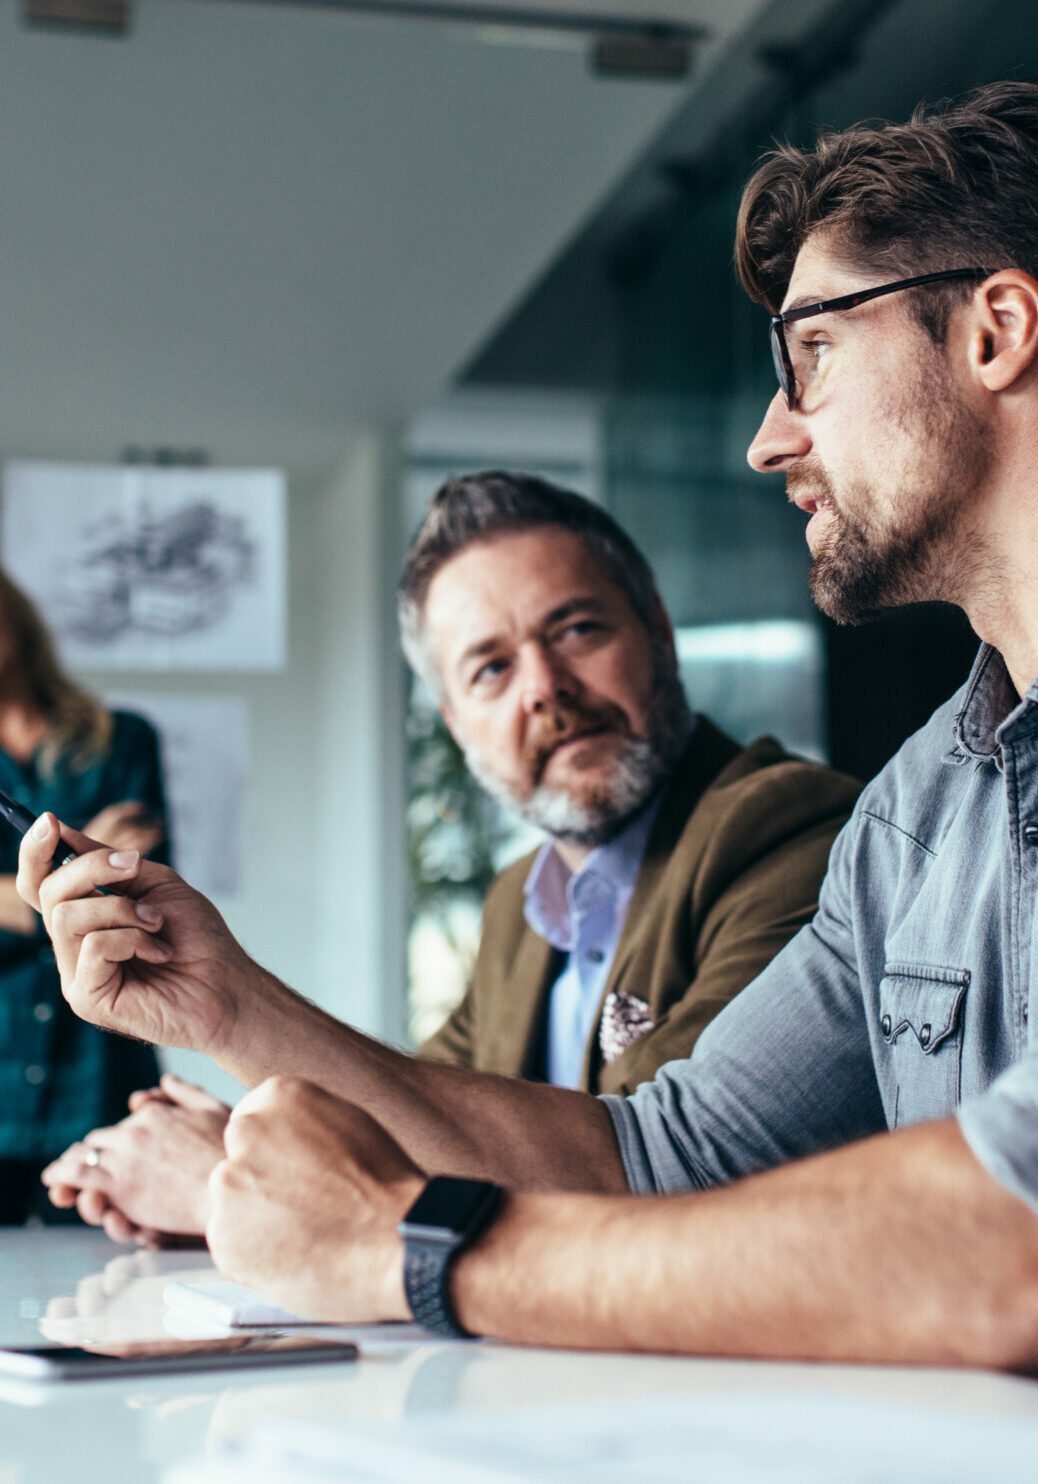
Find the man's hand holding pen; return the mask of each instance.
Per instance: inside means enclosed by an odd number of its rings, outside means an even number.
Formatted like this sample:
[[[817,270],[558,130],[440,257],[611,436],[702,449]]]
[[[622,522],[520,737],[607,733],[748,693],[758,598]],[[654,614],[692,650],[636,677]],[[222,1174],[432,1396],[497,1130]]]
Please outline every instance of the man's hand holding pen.
[[[224,1155],[209,1175],[207,1235],[220,1270],[310,1315],[347,1319],[407,1318],[398,1227],[426,1180],[404,1149],[367,1112],[294,1075],[270,1076],[313,1064],[334,1023],[248,958],[210,902],[169,868],[142,859],[137,852],[114,851],[44,815],[25,833],[19,857],[18,891],[42,915],[52,941],[65,997],[78,1016],[108,1029],[157,1043],[203,1051],[241,1080],[257,1084],[226,1123]],[[109,1133],[97,1131],[93,1167],[104,1163]],[[77,854],[55,870],[51,864],[61,842]],[[168,1219],[168,1213],[143,1209],[138,1213],[147,1226]],[[74,1190],[78,1170],[53,1172]],[[109,1211],[121,1216],[130,1235],[133,1219],[118,1209],[118,1196]]]
[[[238,1000],[258,971],[234,939],[214,906],[169,868],[144,860],[137,851],[115,851],[43,814],[22,840],[17,885],[20,896],[41,913],[54,950],[65,997],[78,1016],[102,1027],[157,1044],[215,1052],[236,1014]],[[53,871],[52,860],[62,841],[78,856]]]

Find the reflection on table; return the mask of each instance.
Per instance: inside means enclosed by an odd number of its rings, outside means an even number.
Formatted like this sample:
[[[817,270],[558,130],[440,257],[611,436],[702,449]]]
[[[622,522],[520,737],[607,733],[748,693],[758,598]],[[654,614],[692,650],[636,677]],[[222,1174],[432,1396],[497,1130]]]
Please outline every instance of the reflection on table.
[[[721,1449],[730,1479],[812,1482],[824,1467],[828,1483],[891,1477],[916,1484],[1032,1480],[1038,1451],[1038,1382],[974,1372],[736,1362],[531,1350],[485,1342],[398,1344],[361,1339],[362,1360],[329,1367],[35,1384],[0,1382],[0,1479],[35,1484],[67,1480],[72,1469],[110,1484],[195,1481],[228,1484],[239,1475],[258,1480],[264,1463],[247,1450],[258,1438],[277,1479],[404,1479],[416,1468],[429,1480],[538,1478],[575,1484],[696,1478],[687,1450],[691,1446],[710,1480]],[[0,1232],[0,1344],[112,1344],[182,1333],[183,1317],[166,1308],[162,1295],[169,1281],[197,1282],[216,1277],[205,1251],[146,1252],[117,1249],[96,1231],[26,1229]],[[300,1449],[325,1454],[320,1475],[295,1456]],[[883,1447],[898,1460],[896,1472],[877,1472]],[[351,1333],[322,1328],[322,1336]]]

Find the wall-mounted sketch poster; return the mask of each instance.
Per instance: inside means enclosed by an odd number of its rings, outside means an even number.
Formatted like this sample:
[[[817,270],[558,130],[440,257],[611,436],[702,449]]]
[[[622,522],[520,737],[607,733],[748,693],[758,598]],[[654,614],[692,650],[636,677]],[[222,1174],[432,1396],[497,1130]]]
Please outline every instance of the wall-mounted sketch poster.
[[[241,699],[231,698],[111,692],[104,697],[109,706],[146,716],[159,732],[174,864],[180,874],[206,895],[234,893],[239,887],[241,851],[241,808],[247,761],[247,704]]]
[[[277,470],[162,469],[11,461],[4,469],[2,552],[4,567],[41,607],[68,665],[89,668],[277,670],[285,660],[285,481]]]

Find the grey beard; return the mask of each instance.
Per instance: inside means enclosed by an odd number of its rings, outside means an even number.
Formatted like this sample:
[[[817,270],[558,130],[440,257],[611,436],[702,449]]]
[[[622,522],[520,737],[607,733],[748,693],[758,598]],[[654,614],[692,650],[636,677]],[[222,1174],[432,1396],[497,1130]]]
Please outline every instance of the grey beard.
[[[608,797],[589,805],[578,804],[565,789],[542,784],[523,800],[505,783],[491,772],[466,742],[463,748],[467,766],[479,784],[504,808],[555,838],[585,847],[597,847],[612,838],[638,813],[672,772],[688,738],[691,721],[687,700],[670,656],[655,655],[657,679],[650,709],[650,736],[646,739],[627,738],[618,750],[608,786]]]

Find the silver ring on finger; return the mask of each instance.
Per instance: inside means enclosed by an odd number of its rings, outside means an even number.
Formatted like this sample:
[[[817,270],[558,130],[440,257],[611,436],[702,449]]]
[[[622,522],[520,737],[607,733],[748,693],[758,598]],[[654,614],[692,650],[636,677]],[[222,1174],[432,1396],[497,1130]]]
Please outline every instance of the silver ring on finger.
[[[95,1168],[100,1166],[101,1158],[101,1151],[93,1146],[89,1146],[83,1160],[87,1166]]]

